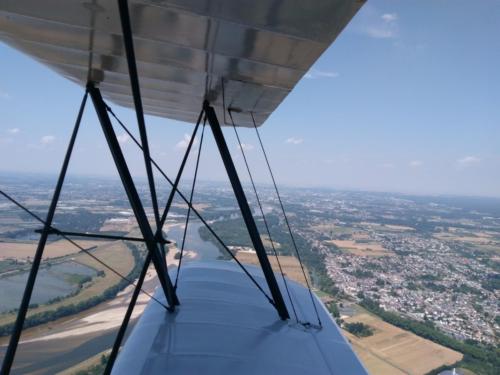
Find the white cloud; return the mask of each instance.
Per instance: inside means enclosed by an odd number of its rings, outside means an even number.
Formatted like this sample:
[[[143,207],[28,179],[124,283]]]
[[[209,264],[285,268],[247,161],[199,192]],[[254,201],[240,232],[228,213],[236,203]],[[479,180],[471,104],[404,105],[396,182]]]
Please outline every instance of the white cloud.
[[[20,129],[18,128],[10,128],[12,129],[8,129],[7,132],[10,134],[16,134],[20,132]]]
[[[379,19],[374,20],[365,28],[366,32],[370,37],[380,39],[395,38],[398,33],[398,22],[399,16],[395,13],[387,13],[381,15]]]
[[[299,144],[303,143],[303,140],[304,139],[300,138],[291,137],[287,139],[286,138],[285,143],[290,144],[298,145]]]
[[[243,143],[242,142],[241,147],[244,151],[249,151],[254,149],[254,146],[251,144],[247,144]],[[240,148],[239,146],[238,144],[238,148]]]
[[[123,133],[123,134],[117,136],[118,141],[120,144],[124,144],[128,142],[130,139],[129,135],[127,133]]]
[[[398,15],[395,13],[385,13],[387,14],[383,14],[381,17],[382,20],[388,23],[395,22],[397,19],[398,21]]]
[[[47,145],[53,143],[55,141],[56,137],[52,135],[46,135],[42,137],[41,136],[40,143],[43,145]]]
[[[188,134],[184,134],[183,139],[176,144],[175,148],[182,150],[187,148],[191,139],[191,136]],[[193,143],[193,145],[196,145],[198,143],[197,139],[195,139]]]
[[[9,99],[10,97],[10,96],[7,92],[0,90],[0,99]]]
[[[465,167],[477,164],[482,160],[478,157],[474,156],[466,156],[457,160],[458,165],[462,167]]]
[[[409,163],[409,165],[410,167],[415,168],[421,167],[423,164],[423,162],[419,160],[414,160]]]
[[[335,78],[339,76],[339,72],[329,71],[324,71],[313,69],[311,69],[303,76],[308,79],[325,78]]]

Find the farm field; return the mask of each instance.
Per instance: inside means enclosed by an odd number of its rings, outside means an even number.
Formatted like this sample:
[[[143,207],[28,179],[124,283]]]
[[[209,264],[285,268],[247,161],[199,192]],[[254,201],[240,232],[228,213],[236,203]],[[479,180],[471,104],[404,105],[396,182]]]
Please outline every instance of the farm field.
[[[276,250],[277,250],[281,248],[281,244],[273,239],[273,241],[270,240],[268,235],[262,235],[260,236],[265,248],[267,249],[271,249],[272,247],[273,244]]]
[[[322,233],[329,235],[335,234],[336,235],[350,235],[357,231],[356,230],[356,229],[351,227],[339,226],[338,224],[325,222],[326,223],[316,224],[311,226],[311,229],[317,232]]]
[[[340,250],[348,252],[355,255],[362,256],[368,256],[377,257],[384,256],[393,255],[393,253],[385,248],[381,245],[375,242],[371,242],[367,241],[359,242],[355,240],[329,240],[324,242],[337,246]]]
[[[452,364],[462,359],[462,354],[420,337],[392,325],[371,314],[363,312],[345,319],[347,323],[359,322],[363,323],[374,329],[374,335],[367,337],[359,338],[345,331],[343,333],[351,343],[355,351],[370,373],[374,375],[389,375],[410,374],[414,375],[425,374],[434,369],[444,365]]]
[[[475,235],[471,234],[457,234],[441,232],[442,233],[434,234],[434,237],[439,239],[457,241],[475,244],[479,245],[484,244],[494,243],[496,242],[494,237],[483,233]]]
[[[360,223],[363,227],[367,227],[371,229],[375,229],[383,231],[405,232],[408,231],[415,231],[415,229],[411,227],[402,225],[387,224],[383,224],[374,222],[360,222]]]
[[[19,242],[0,242],[0,260],[5,259],[11,259],[24,260],[35,255],[37,244],[36,242],[27,243]],[[64,239],[61,239],[47,244],[44,251],[44,259],[59,257],[77,253],[81,250]],[[108,241],[81,240],[75,240],[79,245],[86,249],[110,243]]]
[[[305,286],[305,282],[300,265],[296,257],[290,256],[279,256],[279,259],[284,272],[287,277]],[[258,258],[254,252],[239,251],[235,254],[237,258],[240,262],[255,265],[259,265]],[[269,258],[272,267],[275,272],[279,272],[279,268],[275,257],[270,255]],[[308,275],[307,269],[305,274]]]
[[[454,228],[449,228],[448,232],[440,232],[433,235],[433,237],[443,241],[454,242],[459,242],[485,252],[496,253],[500,253],[500,239],[498,238],[498,234],[485,231],[478,231],[474,232],[472,231],[454,230]]]
[[[103,224],[99,230],[102,232],[130,232],[133,228],[137,226],[136,220],[132,217],[126,218],[115,218],[107,219]]]
[[[212,207],[211,206],[210,204],[204,203],[197,203],[193,204],[193,206],[198,212],[202,212],[208,208]],[[188,207],[187,204],[183,203],[174,203],[173,202],[172,207],[183,208],[187,210]]]

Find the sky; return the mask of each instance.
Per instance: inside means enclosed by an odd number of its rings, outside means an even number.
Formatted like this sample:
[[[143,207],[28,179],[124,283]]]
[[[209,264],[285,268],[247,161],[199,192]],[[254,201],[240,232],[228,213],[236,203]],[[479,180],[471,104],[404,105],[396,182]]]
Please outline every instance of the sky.
[[[372,0],[367,2],[333,44],[322,56],[261,128],[261,134],[277,180],[280,185],[427,194],[500,196],[500,0],[465,1],[457,0]],[[29,172],[54,174],[58,172],[84,90],[26,56],[0,43],[0,172]],[[88,105],[68,173],[79,175],[117,176],[92,106]],[[179,165],[192,125],[150,116],[146,118],[152,155],[169,175],[173,176]],[[222,181],[226,176],[211,134],[207,132],[202,152],[199,179]],[[242,129],[240,133],[255,180],[259,183],[271,183],[253,129]],[[134,176],[145,176],[143,159],[127,136],[118,131],[121,143]],[[226,128],[225,133],[242,180],[248,180],[232,128]],[[137,130],[135,114],[130,110],[114,106],[115,111],[131,129]],[[186,179],[192,179],[195,157],[191,157]]]

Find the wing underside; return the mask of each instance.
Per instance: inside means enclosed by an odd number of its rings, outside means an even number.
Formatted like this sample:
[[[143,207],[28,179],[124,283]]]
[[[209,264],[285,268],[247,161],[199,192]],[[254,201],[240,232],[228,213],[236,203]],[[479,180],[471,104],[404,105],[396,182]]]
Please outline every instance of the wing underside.
[[[136,56],[145,113],[188,122],[195,122],[205,98],[215,107],[221,122],[228,124],[227,109],[232,107],[237,125],[252,126],[250,111],[260,126],[283,100],[317,59],[334,40],[362,5],[365,0],[263,0],[259,1],[241,0],[159,0],[155,1],[129,1]],[[83,85],[89,80],[99,83],[104,96],[118,105],[133,107],[133,102],[116,0],[1,0],[0,5],[0,40],[26,53],[71,80]]]

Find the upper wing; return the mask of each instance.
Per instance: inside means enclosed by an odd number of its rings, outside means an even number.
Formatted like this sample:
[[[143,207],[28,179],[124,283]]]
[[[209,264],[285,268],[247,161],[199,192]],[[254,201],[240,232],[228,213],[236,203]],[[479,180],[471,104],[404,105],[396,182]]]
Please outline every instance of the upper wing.
[[[366,0],[166,0],[146,1],[129,1],[136,57],[145,113],[183,121],[195,122],[205,98],[215,107],[221,121],[228,119],[223,109],[233,108],[245,112],[252,112],[258,125],[263,123],[327,47],[331,44]],[[35,58],[71,80],[84,84],[89,80],[99,83],[105,97],[117,104],[129,107],[133,106],[118,10],[116,0],[1,0],[0,5],[0,39]],[[249,114],[235,114],[238,125],[249,126],[253,124]]]

